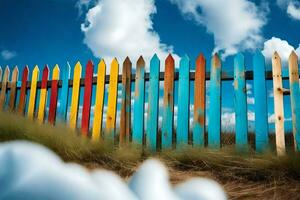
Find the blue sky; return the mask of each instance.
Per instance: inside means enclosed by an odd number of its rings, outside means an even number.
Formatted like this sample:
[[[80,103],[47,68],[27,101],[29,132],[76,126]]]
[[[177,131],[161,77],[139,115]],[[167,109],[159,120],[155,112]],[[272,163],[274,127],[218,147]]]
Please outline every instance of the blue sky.
[[[192,64],[200,51],[204,53],[208,59],[214,50],[220,52],[223,59],[223,69],[232,71],[233,57],[238,51],[246,54],[246,69],[251,69],[252,60],[251,55],[257,49],[262,50],[268,60],[272,52],[277,49],[282,57],[284,66],[286,66],[286,60],[291,50],[295,49],[299,54],[300,10],[300,4],[298,0],[279,0],[275,1],[259,0],[254,1],[246,0],[120,0],[18,0],[1,0],[0,5],[0,65],[13,67],[17,65],[21,68],[27,64],[32,69],[37,63],[40,67],[47,63],[51,69],[56,63],[63,67],[68,60],[72,67],[79,59],[83,65],[91,58],[96,64],[100,57],[105,57],[108,61],[115,55],[121,62],[126,53],[134,60],[142,53],[148,59],[155,51],[162,59],[171,51],[177,58],[186,54],[190,56]],[[225,98],[223,103],[224,113],[233,106],[232,92],[224,92]],[[251,82],[248,82],[249,112],[253,111]],[[222,91],[232,91],[231,83],[225,83]],[[270,94],[269,101],[269,115],[273,113],[272,98]],[[290,112],[287,108],[286,119],[290,120]],[[271,90],[272,83],[268,83],[268,90]],[[286,105],[289,106],[289,99],[285,99]],[[266,66],[270,68],[269,61]]]

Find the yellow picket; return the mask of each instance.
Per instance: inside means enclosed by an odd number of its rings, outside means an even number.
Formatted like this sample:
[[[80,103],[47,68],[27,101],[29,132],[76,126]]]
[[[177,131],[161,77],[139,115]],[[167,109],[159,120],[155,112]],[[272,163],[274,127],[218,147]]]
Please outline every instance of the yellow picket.
[[[76,129],[77,124],[77,120],[78,110],[79,100],[80,86],[81,72],[82,68],[80,62],[77,62],[74,69],[73,82],[72,97],[71,101],[70,116],[70,128],[74,130],[75,129]]]
[[[1,90],[0,97],[0,110],[3,110],[4,108],[6,96],[7,83],[8,83],[10,71],[8,65],[5,69],[3,78]]]
[[[95,141],[99,140],[102,128],[102,121],[103,111],[104,99],[105,81],[106,69],[106,65],[103,59],[102,58],[98,65],[97,77],[96,96],[94,110],[94,117],[92,135],[92,139]]]
[[[38,114],[37,118],[39,122],[44,122],[45,111],[47,98],[47,83],[49,75],[49,69],[47,65],[46,65],[43,70],[42,79],[42,83],[40,93],[39,106],[38,110]]]
[[[118,79],[119,66],[118,62],[116,58],[115,57],[111,64],[110,78],[109,87],[108,102],[108,106],[106,122],[106,129],[105,133],[108,134],[112,133],[115,129],[116,119],[116,111],[117,99]]]
[[[37,83],[39,75],[39,70],[38,66],[35,66],[34,70],[33,70],[31,82],[30,92],[28,108],[28,112],[27,116],[31,119],[35,118],[34,117],[35,104],[36,98]]]

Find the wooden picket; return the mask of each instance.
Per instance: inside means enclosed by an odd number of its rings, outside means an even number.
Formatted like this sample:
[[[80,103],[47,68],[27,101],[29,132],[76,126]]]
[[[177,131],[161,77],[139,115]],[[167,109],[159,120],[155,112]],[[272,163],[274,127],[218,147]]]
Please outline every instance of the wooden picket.
[[[133,116],[134,116],[133,126],[132,139],[135,143],[140,144],[144,143],[143,142],[144,136],[144,102],[145,90],[144,92],[145,86],[145,63],[144,58],[140,57],[137,62],[136,77],[135,85],[134,104],[134,108],[133,112],[134,112]]]
[[[266,80],[273,80],[275,123],[276,150],[278,155],[285,155],[286,149],[284,127],[284,108],[283,95],[290,95],[293,133],[294,139],[295,151],[300,151],[300,96],[298,62],[298,56],[293,51],[288,59],[289,76],[282,76],[281,58],[276,51],[272,58],[272,71],[266,71],[265,64],[265,59],[261,52],[256,52],[253,58],[253,71],[246,71],[244,57],[240,52],[234,58],[234,74],[222,73],[220,60],[218,54],[214,54],[211,60],[211,68],[210,73],[206,72],[206,60],[202,53],[196,59],[195,72],[190,72],[190,60],[188,56],[182,57],[179,64],[179,71],[175,72],[175,61],[171,54],[165,59],[165,72],[160,72],[160,61],[157,55],[153,56],[149,62],[150,72],[145,71],[147,64],[141,55],[136,64],[136,69],[132,71],[132,66],[129,56],[124,60],[122,74],[119,75],[119,65],[117,59],[113,59],[110,69],[110,75],[106,75],[106,64],[102,58],[98,64],[97,74],[94,78],[94,67],[91,59],[86,65],[85,77],[81,78],[82,65],[78,61],[74,68],[73,80],[70,80],[70,66],[62,67],[61,75],[58,64],[54,66],[51,79],[49,81],[49,67],[45,66],[42,73],[42,80],[39,80],[39,69],[36,65],[32,72],[31,80],[29,81],[29,68],[25,66],[22,73],[22,80],[18,83],[18,66],[13,69],[11,79],[9,79],[10,70],[7,66],[1,78],[2,71],[0,67],[1,90],[0,95],[0,107],[3,111],[7,105],[10,112],[15,110],[23,116],[28,105],[27,116],[31,119],[37,118],[38,122],[44,122],[48,111],[48,123],[54,125],[57,120],[67,121],[69,88],[73,89],[70,110],[69,126],[73,130],[77,129],[78,114],[80,94],[80,87],[84,87],[81,124],[78,128],[84,136],[89,136],[90,130],[90,118],[92,118],[91,137],[94,141],[99,141],[102,137],[102,127],[103,117],[106,113],[105,131],[104,136],[114,137],[115,142],[124,143],[133,142],[144,146],[154,151],[161,148],[166,149],[177,146],[192,144],[196,147],[208,145],[208,147],[219,148],[223,144],[221,138],[221,101],[222,81],[233,81],[235,121],[235,143],[239,150],[249,146],[248,135],[246,80],[253,80],[254,89],[255,133],[255,148],[257,152],[263,152],[270,146],[268,124],[268,109]],[[209,81],[208,135],[206,140],[206,81]],[[160,91],[159,86],[159,81],[164,81],[162,108],[159,104]],[[190,101],[190,82],[194,80],[194,105]],[[107,106],[107,112],[104,114],[105,96],[105,87],[109,83]],[[92,110],[93,85],[96,85],[94,110]],[[283,89],[283,80],[289,79],[289,89]],[[191,108],[194,113],[192,127],[189,127]],[[178,81],[178,96],[174,97],[175,81]],[[118,83],[122,84],[121,96],[118,96]],[[162,111],[162,117],[161,128],[159,125],[159,111]],[[48,89],[50,89],[50,101],[48,109],[47,104]],[[131,87],[134,81],[134,97],[131,97]],[[121,100],[121,108],[118,110],[117,104],[118,97]],[[133,116],[131,118],[131,102],[133,98]],[[177,115],[176,129],[174,131],[174,119]],[[120,132],[116,132],[118,123],[120,121]],[[29,101],[27,105],[27,90],[29,90]],[[178,98],[178,103],[174,106],[174,98]],[[173,113],[176,105],[179,113]],[[116,119],[119,110],[121,119]],[[147,114],[145,119],[145,106],[147,106]],[[36,99],[40,100],[36,106]],[[149,86],[145,87],[148,80]],[[131,122],[133,126],[131,131]]]

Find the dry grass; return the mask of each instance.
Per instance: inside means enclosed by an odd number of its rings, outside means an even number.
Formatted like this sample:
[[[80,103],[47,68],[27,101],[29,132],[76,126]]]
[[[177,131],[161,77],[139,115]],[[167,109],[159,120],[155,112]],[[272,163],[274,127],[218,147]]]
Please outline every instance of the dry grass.
[[[271,152],[263,154],[256,154],[250,151],[242,153],[237,153],[232,146],[224,146],[221,151],[211,150],[206,148],[200,149],[186,147],[179,150],[165,151],[153,154],[136,146],[132,145],[121,147],[116,147],[111,141],[99,142],[91,142],[89,139],[78,136],[79,134],[70,130],[61,124],[54,127],[47,125],[42,125],[22,117],[7,113],[0,113],[0,141],[7,141],[19,139],[33,141],[46,146],[54,151],[63,159],[68,162],[76,162],[85,166],[91,169],[98,168],[105,168],[115,171],[126,179],[133,173],[141,162],[149,157],[155,157],[163,161],[169,167],[171,180],[174,184],[195,176],[208,177],[216,180],[224,186],[231,199],[300,199],[300,158],[299,154],[292,153],[283,157],[278,157]]]

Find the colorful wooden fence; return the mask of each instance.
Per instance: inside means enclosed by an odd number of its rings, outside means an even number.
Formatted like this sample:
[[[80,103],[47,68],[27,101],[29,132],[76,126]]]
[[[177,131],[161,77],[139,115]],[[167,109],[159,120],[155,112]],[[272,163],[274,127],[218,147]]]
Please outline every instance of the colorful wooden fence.
[[[181,58],[178,72],[175,71],[175,64],[172,54],[168,56],[164,63],[165,72],[160,72],[161,62],[155,54],[150,62],[150,73],[145,71],[147,64],[141,56],[133,65],[127,56],[122,67],[122,74],[119,74],[119,62],[115,58],[110,65],[110,75],[106,75],[106,62],[102,59],[97,66],[97,76],[94,76],[94,65],[90,60],[85,67],[85,78],[81,77],[82,67],[79,61],[74,68],[73,79],[70,79],[70,68],[69,64],[61,68],[57,65],[53,68],[51,80],[49,80],[50,72],[48,66],[44,67],[41,74],[41,81],[39,67],[35,66],[31,75],[27,66],[23,69],[20,82],[18,79],[19,71],[15,66],[10,79],[10,70],[7,66],[4,71],[0,68],[1,89],[0,94],[0,110],[15,111],[32,119],[36,118],[41,123],[49,123],[54,125],[57,121],[69,124],[70,128],[80,130],[83,136],[90,137],[95,141],[108,137],[112,137],[121,144],[129,142],[135,142],[153,150],[160,148],[165,149],[189,144],[198,147],[206,146],[219,149],[221,145],[221,95],[223,81],[233,81],[235,118],[235,143],[238,149],[243,148],[249,143],[247,109],[246,80],[253,80],[255,104],[255,147],[258,152],[264,151],[269,145],[268,116],[266,80],[273,80],[273,85],[275,120],[275,136],[277,153],[282,156],[286,151],[286,145],[284,129],[284,112],[283,95],[290,95],[292,115],[293,133],[295,150],[300,151],[300,100],[298,62],[298,57],[293,51],[288,61],[289,71],[289,76],[282,77],[282,66],[280,56],[275,52],[272,58],[272,71],[265,71],[265,57],[258,51],[253,57],[253,71],[245,71],[244,56],[239,53],[234,59],[234,74],[232,75],[222,72],[222,64],[218,54],[212,55],[210,72],[206,72],[206,60],[201,53],[196,60],[195,72],[191,72],[191,62],[188,56]],[[174,107],[175,81],[178,81],[178,102],[177,127],[174,123]],[[208,132],[206,129],[206,81],[209,81],[209,87]],[[81,123],[78,123],[79,119],[80,87],[84,87]],[[164,81],[163,89],[162,110],[159,109],[160,94],[159,89],[160,81]],[[190,84],[194,84],[194,106],[190,107]],[[119,97],[121,101],[120,117],[117,117],[118,86],[122,91]],[[106,83],[108,87],[107,111],[104,110]],[[283,89],[283,80],[289,80],[290,89]],[[159,127],[159,112],[162,112],[162,120],[161,127]],[[193,121],[190,128],[190,115],[193,107]],[[68,106],[69,98],[69,89],[72,90],[71,102]],[[132,74],[132,64],[136,69],[136,74]],[[92,104],[93,91],[96,103]],[[119,131],[116,123],[120,122]],[[131,93],[134,85],[133,98]],[[70,105],[69,118],[67,113]],[[131,109],[133,100],[133,114]],[[147,110],[144,109],[147,102]],[[94,91],[92,86],[96,86]],[[145,95],[148,90],[148,96]]]

